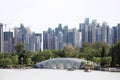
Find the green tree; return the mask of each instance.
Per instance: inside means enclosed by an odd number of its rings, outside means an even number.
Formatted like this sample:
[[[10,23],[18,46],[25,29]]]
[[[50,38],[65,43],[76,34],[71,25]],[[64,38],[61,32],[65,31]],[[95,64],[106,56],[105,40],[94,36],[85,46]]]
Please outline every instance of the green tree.
[[[41,56],[44,56],[45,60],[48,59],[53,58],[54,57],[54,53],[53,55],[52,51],[48,50],[44,50],[46,51],[41,52]]]
[[[99,57],[95,57],[93,58],[93,62],[94,62],[98,64],[100,64],[101,60],[101,58]]]
[[[8,65],[12,65],[12,63],[11,59],[7,58],[3,58],[3,60],[2,58],[0,62],[2,63],[0,63],[2,67],[7,67]]]
[[[103,45],[101,55],[101,59],[104,57],[106,57],[105,47]],[[104,59],[101,61],[101,67],[104,67],[105,64]]]
[[[85,48],[84,49],[84,53],[83,51],[84,55],[84,59],[85,58],[88,60],[92,60],[94,56],[94,51],[95,53],[94,49],[90,48],[92,47],[87,47]]]
[[[117,59],[116,54],[114,51],[114,47],[112,46],[110,50],[110,56],[112,57],[111,66],[111,67],[115,67],[117,63]]]
[[[95,51],[95,52],[94,56],[97,57],[101,57],[101,55],[103,47],[104,47],[106,55],[109,53],[110,46],[106,43],[102,42],[97,42],[93,44],[92,45],[92,49],[96,50]]]
[[[40,62],[46,59],[45,58],[45,57],[43,52],[39,53],[34,54],[33,58],[32,56],[32,61],[35,63]]]
[[[112,57],[111,66],[114,67],[120,66],[120,51],[119,53],[120,49],[120,42],[117,43],[111,47],[110,52],[110,56]]]
[[[4,58],[4,53],[0,53],[0,59]]]
[[[65,57],[65,52],[64,54],[63,50],[54,50],[53,54],[54,52],[54,57]]]
[[[14,65],[18,64],[18,55],[13,56],[11,58],[12,62]]]
[[[17,44],[15,47],[15,51],[19,54],[18,55],[20,54],[25,53],[25,49],[24,44],[19,44],[21,43]]]
[[[104,57],[102,58],[102,62],[103,62],[105,67],[111,66],[110,65],[110,64],[112,60],[112,58],[110,57]]]
[[[32,59],[30,58],[26,58],[26,61],[27,65],[31,65],[32,63]]]

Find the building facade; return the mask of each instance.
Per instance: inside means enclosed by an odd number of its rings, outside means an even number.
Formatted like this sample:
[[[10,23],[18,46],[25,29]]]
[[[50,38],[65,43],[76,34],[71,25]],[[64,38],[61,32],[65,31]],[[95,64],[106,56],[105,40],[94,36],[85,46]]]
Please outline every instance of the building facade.
[[[3,25],[4,24],[0,23],[0,51],[1,53],[4,52],[4,36],[3,29]]]
[[[41,51],[41,43],[42,39],[41,36],[42,38],[41,34],[37,33],[37,34],[33,32],[31,32],[31,30],[27,27],[26,27],[22,24],[21,23],[20,27],[15,27],[14,31],[15,37],[14,36],[15,45],[20,44],[18,43],[23,44],[24,44],[26,51],[33,51],[31,52]]]
[[[7,31],[9,32],[4,32],[4,52],[8,52],[12,53],[14,50],[14,43],[13,32]]]

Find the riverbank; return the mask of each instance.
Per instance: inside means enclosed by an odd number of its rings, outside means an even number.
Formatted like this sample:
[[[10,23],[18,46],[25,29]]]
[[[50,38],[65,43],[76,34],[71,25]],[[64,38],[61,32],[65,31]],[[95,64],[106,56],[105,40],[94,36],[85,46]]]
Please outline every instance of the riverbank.
[[[98,70],[91,69],[89,70],[99,71],[112,72],[120,72],[120,68],[102,68]],[[44,69],[42,68],[37,68],[29,66],[28,67],[22,66],[18,66],[20,67],[10,67],[0,68],[1,69]],[[67,70],[65,69],[56,69],[57,70]],[[85,70],[83,69],[74,69],[77,70]],[[48,70],[47,68],[46,70]],[[55,70],[55,69],[54,69],[54,70]]]
[[[120,72],[120,68],[103,68],[99,70],[104,71],[115,72]]]

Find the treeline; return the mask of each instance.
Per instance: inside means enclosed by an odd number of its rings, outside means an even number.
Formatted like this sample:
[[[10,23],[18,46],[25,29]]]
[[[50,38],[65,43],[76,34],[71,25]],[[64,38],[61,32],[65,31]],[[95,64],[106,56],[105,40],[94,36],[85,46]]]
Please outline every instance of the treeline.
[[[75,48],[71,46],[68,46],[66,47],[62,50],[48,50],[36,52],[35,53],[33,52],[29,52],[25,51],[25,48],[23,44],[19,44],[15,46],[15,52],[13,53],[0,53],[0,66],[1,68],[12,67],[18,68],[21,67],[25,67],[29,66],[32,67],[38,62],[39,62],[52,58],[69,58],[67,57],[74,58],[80,58],[92,61],[101,65],[101,67],[109,67],[107,66],[116,67],[120,67],[120,42],[119,42],[112,46],[107,45],[109,44],[103,43],[96,43],[92,44],[86,43],[83,44],[83,48]]]

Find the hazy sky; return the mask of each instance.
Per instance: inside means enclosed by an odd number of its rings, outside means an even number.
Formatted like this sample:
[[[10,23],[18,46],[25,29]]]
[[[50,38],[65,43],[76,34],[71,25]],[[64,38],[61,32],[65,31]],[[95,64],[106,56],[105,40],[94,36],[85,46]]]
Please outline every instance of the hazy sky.
[[[110,26],[114,26],[118,24],[116,23],[120,23],[120,0],[0,0],[0,23],[8,24],[7,25],[8,27],[17,26],[19,26],[20,23],[22,23],[26,26],[30,26],[31,30],[37,32],[43,32],[41,31],[46,30],[50,27],[54,29],[54,28],[58,26],[59,22],[60,23],[64,26],[64,25],[68,25],[70,29],[71,28],[75,27],[78,28],[80,23],[84,22],[85,17],[89,17],[91,23],[92,19],[96,19],[97,21],[97,22],[101,23],[104,21],[106,21]]]

